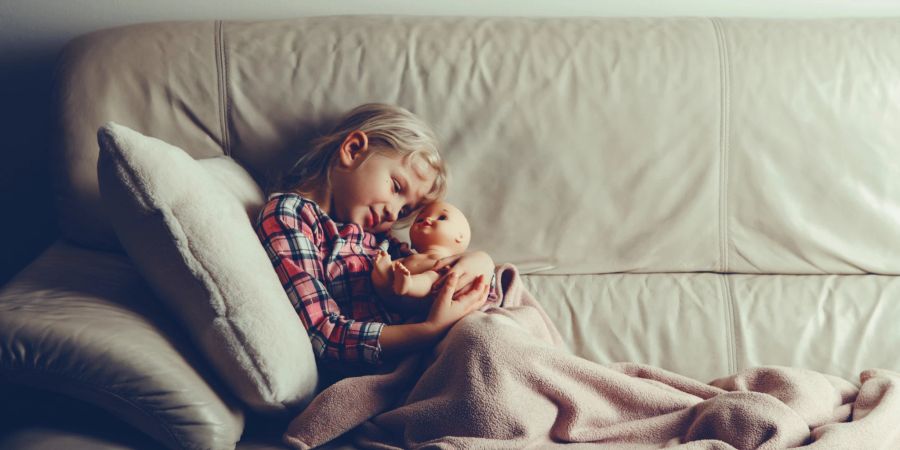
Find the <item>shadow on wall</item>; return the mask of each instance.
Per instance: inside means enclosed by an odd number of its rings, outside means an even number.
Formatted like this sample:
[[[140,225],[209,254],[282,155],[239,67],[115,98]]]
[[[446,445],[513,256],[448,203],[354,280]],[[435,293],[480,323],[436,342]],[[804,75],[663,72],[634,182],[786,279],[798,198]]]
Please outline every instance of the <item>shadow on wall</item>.
[[[56,127],[52,106],[53,71],[56,54],[48,51],[31,53],[27,56],[0,55],[0,152],[0,204],[3,208],[0,225],[0,287],[58,238],[58,231],[49,160],[49,150]]]

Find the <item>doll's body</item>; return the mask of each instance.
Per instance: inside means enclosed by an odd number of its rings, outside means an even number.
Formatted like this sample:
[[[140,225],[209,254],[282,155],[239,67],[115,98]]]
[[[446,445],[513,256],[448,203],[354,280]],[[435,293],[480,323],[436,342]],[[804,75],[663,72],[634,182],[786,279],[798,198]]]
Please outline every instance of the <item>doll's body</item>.
[[[471,236],[471,232],[467,219],[456,207],[440,200],[425,207],[417,216],[409,231],[411,245],[416,253],[395,261],[387,253],[382,252],[376,257],[372,275],[372,281],[375,288],[383,298],[400,297],[411,299],[422,299],[428,297],[435,282],[440,278],[440,274],[433,268],[438,261],[444,258],[461,254],[467,249]]]

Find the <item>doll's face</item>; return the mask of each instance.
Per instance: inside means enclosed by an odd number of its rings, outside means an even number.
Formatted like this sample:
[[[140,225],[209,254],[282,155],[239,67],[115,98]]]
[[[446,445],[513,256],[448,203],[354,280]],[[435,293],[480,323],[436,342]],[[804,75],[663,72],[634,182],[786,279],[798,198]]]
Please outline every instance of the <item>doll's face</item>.
[[[412,247],[421,252],[430,247],[436,246],[450,248],[454,254],[461,253],[468,247],[471,236],[470,226],[465,216],[454,206],[446,202],[440,201],[427,205],[417,216],[409,231]]]

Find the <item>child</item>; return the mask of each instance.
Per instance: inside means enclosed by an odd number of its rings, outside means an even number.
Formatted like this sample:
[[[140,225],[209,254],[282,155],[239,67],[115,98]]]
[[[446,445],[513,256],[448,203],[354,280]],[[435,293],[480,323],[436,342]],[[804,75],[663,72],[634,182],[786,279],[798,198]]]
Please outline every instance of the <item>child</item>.
[[[464,253],[471,239],[471,229],[465,215],[453,205],[444,201],[437,201],[426,206],[416,217],[409,231],[410,241],[416,253],[394,261],[387,252],[382,251],[376,256],[372,273],[372,283],[382,299],[388,299],[412,311],[421,311],[429,306],[427,302],[417,301],[431,295],[436,282],[441,278],[435,266],[440,260]]]
[[[406,318],[387,309],[374,293],[370,279],[374,258],[382,248],[378,245],[397,221],[407,218],[423,205],[441,198],[445,190],[446,170],[437,152],[436,140],[429,127],[410,112],[400,107],[381,104],[365,104],[350,111],[330,134],[316,140],[283,177],[261,212],[257,225],[257,232],[293,305],[308,333],[319,362],[346,375],[348,367],[356,363],[379,364],[384,356],[395,356],[434,345],[456,321],[485,304],[494,261],[484,252],[467,253],[441,264],[453,265],[424,322],[401,324]],[[394,242],[389,250],[398,257],[403,256]]]

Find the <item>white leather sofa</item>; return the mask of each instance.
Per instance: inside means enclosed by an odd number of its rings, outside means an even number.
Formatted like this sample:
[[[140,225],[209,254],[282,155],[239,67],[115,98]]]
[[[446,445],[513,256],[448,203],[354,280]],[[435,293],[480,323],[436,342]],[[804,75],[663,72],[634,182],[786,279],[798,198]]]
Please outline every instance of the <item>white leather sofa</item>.
[[[1,445],[22,448],[232,448],[277,448],[286,419],[254,413],[237,400],[155,297],[118,243],[98,194],[96,129],[110,119],[181,147],[197,158],[230,155],[264,184],[316,130],[353,105],[373,101],[397,103],[419,114],[436,128],[452,173],[449,198],[469,215],[474,233],[472,247],[488,251],[497,262],[513,262],[526,274],[525,283],[554,320],[573,353],[598,362],[631,361],[651,364],[706,381],[752,366],[775,364],[807,368],[853,380],[864,368],[900,369],[900,279],[900,19],[781,20],[693,18],[544,18],[324,17],[261,22],[167,22],[104,30],[74,40],[65,48],[58,65],[56,145],[52,160],[62,238],[0,291],[0,385],[6,398],[2,411],[18,415],[6,424]]]

